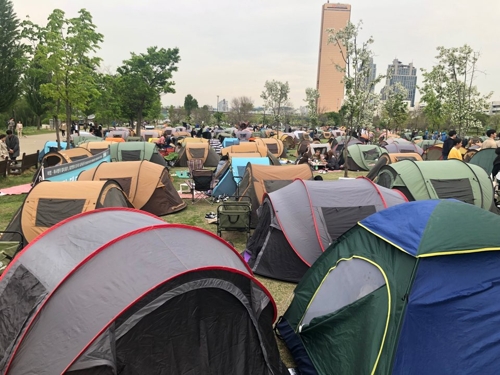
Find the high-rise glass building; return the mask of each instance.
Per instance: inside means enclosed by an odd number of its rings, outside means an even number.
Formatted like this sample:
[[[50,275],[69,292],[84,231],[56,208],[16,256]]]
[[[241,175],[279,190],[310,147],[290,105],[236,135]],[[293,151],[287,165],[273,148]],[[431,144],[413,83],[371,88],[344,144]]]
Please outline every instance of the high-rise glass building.
[[[317,80],[317,88],[320,96],[318,100],[318,110],[324,112],[339,111],[343,103],[344,97],[344,82],[343,84],[344,73],[337,70],[336,65],[345,67],[345,63],[340,52],[339,47],[332,44],[328,44],[328,36],[327,29],[341,30],[347,25],[350,19],[351,10],[351,6],[347,4],[341,4],[325,3],[322,8],[321,28]]]
[[[417,76],[417,71],[413,64],[405,65],[401,63],[398,59],[394,59],[392,64],[388,65],[386,84],[381,93],[382,95],[382,100],[386,100],[387,98],[386,92],[389,87],[393,86],[397,83],[400,83],[408,92],[407,101],[409,101],[412,108],[415,104],[415,99]]]

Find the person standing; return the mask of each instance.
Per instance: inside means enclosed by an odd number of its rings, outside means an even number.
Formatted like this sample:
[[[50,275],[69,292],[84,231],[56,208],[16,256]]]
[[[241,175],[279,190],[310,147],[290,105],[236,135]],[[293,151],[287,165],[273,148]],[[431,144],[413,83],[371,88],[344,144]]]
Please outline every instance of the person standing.
[[[497,148],[497,144],[495,140],[496,136],[496,132],[494,129],[490,129],[486,132],[486,136],[488,137],[482,144],[481,149],[485,149],[492,148],[496,149]]]
[[[14,118],[10,118],[10,120],[8,122],[8,129],[14,131],[15,127],[15,123]]]
[[[7,160],[9,159],[9,154],[8,149],[5,142],[6,138],[6,135],[4,134],[0,134],[0,161]]]
[[[442,149],[442,157],[443,161],[448,159],[448,155],[453,147],[455,143],[454,144],[454,139],[456,139],[456,132],[455,130],[451,130],[448,134],[448,138],[444,141]]]
[[[65,122],[63,122],[60,127],[60,129],[62,137],[65,137],[66,132],[67,128],[67,126]]]
[[[7,135],[5,142],[6,145],[8,150],[9,156],[13,163],[20,154],[19,140],[17,136],[15,134],[14,135],[12,130],[8,129],[6,133]]]
[[[21,121],[18,121],[17,125],[16,126],[17,133],[17,137],[20,138],[24,135],[22,135],[23,129],[23,125]]]

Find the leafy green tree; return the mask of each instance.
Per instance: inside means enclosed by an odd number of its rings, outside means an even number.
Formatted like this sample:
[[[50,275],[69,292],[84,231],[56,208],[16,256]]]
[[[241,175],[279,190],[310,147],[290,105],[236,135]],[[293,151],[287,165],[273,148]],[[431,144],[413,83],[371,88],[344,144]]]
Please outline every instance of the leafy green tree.
[[[96,87],[94,70],[98,67],[101,59],[94,55],[103,39],[103,35],[96,31],[96,27],[93,23],[91,14],[86,9],[81,9],[75,18],[65,18],[65,12],[56,8],[49,17],[47,26],[42,29],[44,43],[39,45],[36,56],[40,55],[40,62],[43,68],[50,73],[51,78],[50,82],[41,85],[42,94],[57,103],[56,113],[59,113],[59,104],[64,108],[66,122],[69,129],[72,119],[72,112],[77,111],[84,111],[94,97],[99,96],[99,92]],[[70,132],[67,132],[67,141],[70,142]]]
[[[357,26],[349,22],[344,29],[339,30],[327,29],[329,35],[328,43],[339,49],[342,61],[335,62],[337,70],[344,73],[345,96],[343,105],[341,108],[340,113],[348,135],[347,144],[349,141],[353,130],[361,128],[368,128],[372,127],[374,114],[378,104],[379,95],[374,93],[374,86],[379,83],[384,76],[380,75],[372,79],[371,64],[373,53],[370,48],[374,41],[372,37],[362,43],[359,37],[359,33],[362,28],[362,21]],[[347,160],[347,146],[344,149],[344,160]],[[347,164],[345,162],[345,176],[348,176]]]
[[[274,80],[270,81],[266,81],[264,86],[265,90],[261,93],[260,97],[264,100],[264,108],[272,111],[274,124],[277,125],[283,121],[282,117],[283,107],[287,106],[288,104],[290,89],[288,82],[283,83],[283,82]]]
[[[217,125],[221,125],[219,124],[224,121],[225,115],[223,112],[215,112],[213,115],[216,121]]]
[[[174,87],[175,83],[171,80],[173,72],[177,71],[177,65],[180,60],[179,52],[179,48],[169,49],[154,47],[148,48],[146,53],[137,54],[132,53],[130,59],[123,62],[124,65],[118,68],[118,72],[121,77],[122,88],[128,90],[125,94],[127,101],[130,105],[130,109],[134,114],[137,121],[136,131],[139,135],[143,119],[145,109],[153,104],[161,94],[171,93],[175,93]]]
[[[432,89],[430,85],[427,85],[420,91],[422,95],[421,100],[426,104],[423,111],[428,121],[430,128],[431,132],[442,129],[446,121],[446,115],[444,111],[443,104],[443,98],[440,92],[436,92]]]
[[[204,105],[203,107],[195,109],[192,114],[193,120],[196,124],[200,124],[209,125],[212,123],[212,113],[208,105]]]
[[[474,114],[484,111],[492,94],[482,95],[474,84],[474,81],[478,73],[477,64],[480,55],[467,45],[456,48],[446,48],[441,46],[437,48],[438,52],[437,58],[438,62],[430,71],[423,70],[424,84],[421,90],[424,94],[422,99],[428,104],[428,99],[432,104],[432,100],[436,100],[442,108],[443,114],[450,119],[451,123],[456,126],[459,134],[462,135],[466,134],[469,128],[480,126]]]
[[[0,0],[0,112],[8,111],[16,101],[19,95],[24,56],[24,49],[21,40],[21,33],[19,27],[19,21],[13,10],[13,6],[11,0]]]
[[[187,116],[191,116],[192,111],[198,108],[198,103],[196,99],[190,94],[187,94],[184,101],[184,109],[186,110],[187,114]]]
[[[182,107],[175,108],[175,107],[171,105],[168,110],[170,122],[173,126],[181,124],[182,120],[186,117],[186,112],[184,108]]]
[[[306,94],[306,99],[303,100],[306,102],[306,106],[308,110],[308,115],[310,124],[314,129],[317,125],[318,121],[318,112],[317,103],[320,96],[319,92],[317,89],[311,88],[306,88],[305,92]]]
[[[109,126],[113,122],[120,118],[120,95],[117,76],[109,74],[98,74],[96,78],[96,84],[101,96],[93,101],[95,102],[90,106],[94,111],[96,118],[99,122]]]
[[[490,115],[488,121],[488,127],[492,129],[494,129],[498,131],[500,128],[500,114],[492,114],[494,115]]]
[[[383,104],[382,117],[385,123],[387,130],[392,130],[400,128],[408,119],[408,109],[405,100],[408,95],[407,90],[399,83],[397,83],[393,86],[386,87],[386,99]]]

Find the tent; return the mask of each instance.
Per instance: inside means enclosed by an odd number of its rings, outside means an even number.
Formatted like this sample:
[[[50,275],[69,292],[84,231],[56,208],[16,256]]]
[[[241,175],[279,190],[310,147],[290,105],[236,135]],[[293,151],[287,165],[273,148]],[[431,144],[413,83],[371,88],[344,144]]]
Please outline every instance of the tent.
[[[271,154],[278,158],[282,157],[286,157],[286,151],[285,149],[282,141],[278,139],[274,138],[256,138],[254,142],[258,144],[263,144]]]
[[[157,138],[161,137],[163,131],[154,129],[150,130],[146,130],[142,129],[140,135],[144,140],[146,142],[151,138]]]
[[[106,135],[107,138],[121,138],[125,140],[130,136],[130,131],[127,129],[124,129],[120,130],[113,130],[109,131]]]
[[[213,148],[212,149],[206,139],[204,142],[193,142],[191,141],[184,143],[179,152],[178,158],[176,162],[176,166],[184,167],[188,167],[189,160],[195,159],[199,159],[203,160],[203,165],[206,167],[216,167],[220,159],[219,155],[215,151]],[[188,140],[195,139],[200,139],[198,138],[192,138]]]
[[[228,155],[237,154],[243,154],[247,155],[252,154],[258,154],[262,157],[268,157],[272,165],[281,165],[278,158],[273,155],[264,144],[258,144],[254,142],[244,142],[238,145],[234,145],[227,147],[221,149],[221,154],[223,155],[230,154]]]
[[[128,142],[124,143],[112,143],[110,146],[111,159],[113,162],[120,161],[136,161],[147,160],[162,166],[166,166],[166,162],[162,155],[159,154],[157,146],[153,143],[143,142]]]
[[[105,207],[133,207],[122,190],[119,184],[113,181],[82,181],[60,182],[42,181],[33,187],[27,195],[22,205],[16,213],[7,227],[6,231],[14,231],[22,233],[25,239],[25,243],[29,243],[37,236],[53,226],[73,215]],[[9,241],[9,236],[3,235],[2,240]]]
[[[232,146],[233,145],[238,145],[240,144],[240,140],[237,138],[224,138],[222,142],[222,146],[223,148]]]
[[[234,248],[214,235],[201,229],[182,225],[162,223],[159,219],[139,211],[123,210],[100,210],[75,216],[46,232],[22,251],[11,263],[0,279],[0,298],[3,308],[0,341],[0,373],[49,375],[66,373],[111,375],[116,374],[250,374],[283,375],[287,372],[280,359],[272,328],[277,308],[268,291],[257,281]]]
[[[362,219],[376,212],[397,204],[407,202],[406,198],[398,192],[383,188],[364,178],[349,180],[325,181],[306,181],[298,180],[274,192],[265,195],[259,214],[259,222],[252,236],[248,241],[245,252],[250,266],[256,274],[284,281],[298,282],[307,270],[328,247],[332,242]]]
[[[428,147],[423,156],[424,161],[425,160],[430,161],[442,160],[442,144],[438,144],[433,146]]]
[[[313,180],[313,174],[309,164],[277,166],[273,166],[248,163],[244,174],[240,184],[239,191],[239,196],[246,196],[250,198],[252,205],[251,227],[255,228],[258,222],[257,211],[261,204],[265,193],[271,193],[288,185],[296,179],[309,180]]]
[[[435,146],[441,144],[443,144],[443,141],[439,140],[418,140],[420,141],[416,141],[415,144],[420,147],[424,150],[424,152],[430,147]]]
[[[444,161],[422,161],[418,162],[406,160],[382,167],[374,181],[383,187],[400,190],[409,200],[445,199],[452,198],[496,212],[494,202],[493,185],[486,173],[482,168],[472,164],[468,164],[456,159]]]
[[[387,209],[363,220],[328,249],[309,270],[295,290],[295,296],[278,327],[302,374],[342,374],[347,375],[370,374],[496,374],[500,365],[500,332],[498,328],[500,321],[500,255],[499,216],[473,206],[450,200],[433,200],[408,203]]]
[[[376,163],[381,155],[388,152],[386,150],[378,146],[374,145],[353,144],[347,147],[348,156],[347,161],[348,169],[352,171],[369,171]]]
[[[216,186],[214,188],[212,194],[214,196],[231,196],[240,194],[238,188],[242,180],[246,170],[247,165],[249,164],[269,165],[269,158],[263,157],[231,157],[230,160],[231,165],[225,174],[220,179]]]
[[[494,148],[484,149],[480,150],[473,154],[473,155],[470,159],[469,163],[476,165],[484,169],[487,175],[490,176],[492,173],[493,167],[493,163],[497,155]]]
[[[103,141],[103,138],[94,136],[95,135],[77,135],[76,133],[71,135],[71,138],[74,145],[77,146],[82,143],[87,142],[98,142]]]
[[[70,149],[66,150],[54,151],[48,153],[43,156],[42,163],[43,167],[48,167],[56,165],[69,163],[81,160],[86,158],[92,156],[91,152],[85,149],[80,147]]]
[[[89,151],[93,155],[95,155],[109,148],[110,146],[116,142],[102,141],[93,142],[95,141],[88,141],[90,142],[86,142],[80,143],[79,147],[83,148]]]
[[[411,142],[405,140],[397,139],[399,140],[383,145],[383,147],[390,153],[407,153],[405,152],[417,153],[422,156],[424,152],[422,148]]]
[[[119,183],[125,193],[135,208],[160,216],[176,213],[187,207],[186,204],[180,197],[170,179],[169,172],[167,168],[151,162],[144,160],[142,161],[106,163],[101,163],[98,167],[82,172],[78,177],[78,181],[95,181],[112,180]]]
[[[389,164],[394,163],[405,160],[420,161],[424,160],[419,154],[415,153],[383,153],[379,158],[377,162],[372,167],[368,174],[365,177],[373,181],[374,181],[382,167]]]
[[[295,141],[293,136],[289,134],[285,133],[284,133],[280,135],[279,138],[283,143],[284,147],[288,150],[290,150],[294,148],[295,146]]]

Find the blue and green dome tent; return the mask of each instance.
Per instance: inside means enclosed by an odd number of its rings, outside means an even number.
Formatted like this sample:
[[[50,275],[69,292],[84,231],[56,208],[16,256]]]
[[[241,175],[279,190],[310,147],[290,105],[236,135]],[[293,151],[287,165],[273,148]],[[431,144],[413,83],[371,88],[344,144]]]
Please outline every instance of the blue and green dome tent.
[[[324,253],[308,271],[295,290],[295,298],[277,326],[302,374],[427,374],[496,374],[500,366],[500,238],[500,217],[479,207],[452,200],[428,200],[401,204],[369,216],[345,234]]]

